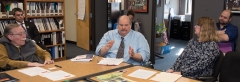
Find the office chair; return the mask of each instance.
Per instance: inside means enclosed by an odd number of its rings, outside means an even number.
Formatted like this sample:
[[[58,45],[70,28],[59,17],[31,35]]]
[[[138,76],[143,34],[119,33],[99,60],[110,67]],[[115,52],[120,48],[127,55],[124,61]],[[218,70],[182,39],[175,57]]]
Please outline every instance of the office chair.
[[[151,68],[154,69],[154,66],[150,60],[147,62],[146,63],[145,67]]]
[[[240,69],[239,71],[240,67],[240,52],[230,52],[226,53],[226,54],[222,62],[220,72],[219,82],[240,82]]]
[[[218,80],[217,78],[219,74],[222,60],[223,60],[224,56],[223,52],[220,50],[219,49],[220,54],[215,63],[214,68],[213,66],[213,71],[212,76],[204,76],[198,77],[198,80],[210,82],[214,82]]]

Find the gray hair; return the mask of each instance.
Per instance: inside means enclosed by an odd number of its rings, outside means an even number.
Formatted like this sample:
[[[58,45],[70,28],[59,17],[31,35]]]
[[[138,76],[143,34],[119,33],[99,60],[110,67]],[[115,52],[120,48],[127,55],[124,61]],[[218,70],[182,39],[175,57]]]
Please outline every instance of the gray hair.
[[[11,30],[14,28],[16,28],[20,26],[19,24],[9,24],[5,27],[4,32],[4,36],[8,37],[6,36],[10,34],[13,32]]]

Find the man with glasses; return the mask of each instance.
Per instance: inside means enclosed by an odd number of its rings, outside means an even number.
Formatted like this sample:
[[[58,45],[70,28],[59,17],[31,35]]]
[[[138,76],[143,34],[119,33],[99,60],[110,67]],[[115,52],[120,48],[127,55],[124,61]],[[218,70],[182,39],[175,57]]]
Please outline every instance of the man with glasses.
[[[24,21],[24,14],[22,9],[18,8],[15,8],[11,11],[13,11],[13,16],[15,19],[17,24],[21,25],[23,29],[24,29],[27,34],[27,38],[33,39],[31,40],[33,41],[39,46],[43,49],[49,51],[47,52],[51,52],[39,41],[41,40],[41,36],[38,31],[36,25],[32,22]]]
[[[231,42],[233,52],[235,49],[236,43],[238,36],[238,27],[235,26],[230,23],[232,16],[232,14],[230,10],[225,10],[220,14],[219,18],[219,22],[217,24],[218,31],[218,35],[222,43],[223,42]]]
[[[51,59],[50,53],[49,53],[41,48],[32,41],[30,39],[26,38],[27,34],[23,28],[18,24],[8,24],[4,30],[4,35],[1,39],[0,37],[0,69],[7,70],[13,69],[26,67],[31,66],[43,66],[46,64],[51,64],[55,62],[52,60]]]

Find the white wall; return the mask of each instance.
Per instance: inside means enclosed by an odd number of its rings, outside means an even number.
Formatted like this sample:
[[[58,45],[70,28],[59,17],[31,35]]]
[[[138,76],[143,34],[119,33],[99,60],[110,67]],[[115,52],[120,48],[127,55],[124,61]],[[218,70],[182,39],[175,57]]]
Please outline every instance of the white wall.
[[[66,31],[66,37],[65,35],[66,39],[67,40],[76,42],[76,36],[77,38],[76,31],[76,14],[75,16],[76,10],[76,0],[64,0],[65,4],[65,17]]]
[[[159,7],[158,5],[156,8],[156,22],[158,23],[163,22],[164,10],[164,3],[165,5],[164,0],[158,0],[162,2],[160,2],[161,6]]]
[[[166,4],[165,8],[166,6],[169,10],[169,8],[173,8],[174,14],[177,15],[178,15],[179,9],[179,0],[170,0],[170,4]],[[162,1],[163,0],[161,0],[161,1]]]

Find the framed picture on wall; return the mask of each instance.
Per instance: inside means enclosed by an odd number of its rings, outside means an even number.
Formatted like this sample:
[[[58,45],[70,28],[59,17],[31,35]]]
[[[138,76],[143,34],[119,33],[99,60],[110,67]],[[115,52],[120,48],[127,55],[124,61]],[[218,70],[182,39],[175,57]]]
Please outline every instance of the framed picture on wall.
[[[135,12],[147,13],[148,11],[148,0],[127,0],[127,9],[129,10],[133,10]]]
[[[240,0],[225,0],[225,4],[224,5],[225,9],[227,9],[231,10],[232,13],[240,13]]]

